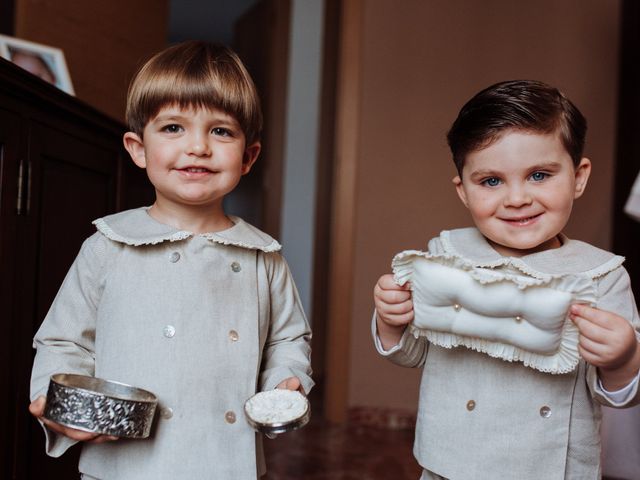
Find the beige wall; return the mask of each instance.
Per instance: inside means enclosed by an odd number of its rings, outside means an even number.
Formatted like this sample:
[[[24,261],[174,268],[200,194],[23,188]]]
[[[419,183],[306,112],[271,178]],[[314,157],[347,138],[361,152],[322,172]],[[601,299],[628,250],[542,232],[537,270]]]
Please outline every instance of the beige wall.
[[[126,93],[130,79],[141,61],[166,45],[168,0],[16,0],[15,36],[28,40],[60,48],[64,51],[73,85],[78,98],[119,120],[124,120]]]
[[[561,88],[578,106],[590,121],[586,153],[593,159],[594,171],[586,195],[577,203],[567,233],[605,248],[610,247],[612,184],[613,178],[620,2],[612,0],[539,0],[535,2],[518,2],[511,0],[404,0],[396,3],[385,0],[363,0],[360,14],[361,54],[355,194],[355,220],[350,341],[348,357],[349,377],[347,406],[375,406],[415,409],[420,371],[403,369],[381,359],[373,349],[369,329],[372,307],[372,288],[378,276],[388,271],[393,254],[406,248],[426,248],[426,241],[441,230],[470,225],[467,213],[459,203],[451,183],[454,171],[444,136],[462,104],[476,92],[494,82],[514,78],[540,79]]]

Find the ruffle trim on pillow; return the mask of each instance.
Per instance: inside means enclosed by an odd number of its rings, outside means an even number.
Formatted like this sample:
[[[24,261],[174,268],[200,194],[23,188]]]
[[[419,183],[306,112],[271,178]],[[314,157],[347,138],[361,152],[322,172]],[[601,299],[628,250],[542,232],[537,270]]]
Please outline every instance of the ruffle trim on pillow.
[[[590,276],[573,274],[560,275],[546,274],[525,269],[516,262],[502,262],[491,268],[474,266],[471,262],[451,254],[430,255],[427,251],[407,250],[396,255],[392,262],[395,282],[401,285],[410,282],[414,273],[414,257],[422,257],[446,266],[457,268],[468,272],[471,277],[482,284],[501,282],[510,282],[522,290],[535,286],[543,286],[570,293],[573,297],[573,303],[583,303],[591,305],[596,304],[596,288]],[[416,338],[423,336],[433,344],[446,348],[462,346],[510,362],[521,362],[526,366],[546,373],[559,374],[569,373],[575,369],[580,359],[578,351],[579,331],[567,315],[563,326],[560,344],[555,354],[548,355],[531,352],[518,347],[497,341],[465,336],[454,333],[421,328],[409,324],[409,332]]]
[[[521,362],[526,366],[545,373],[558,374],[565,374],[574,370],[579,362],[578,344],[579,334],[577,327],[568,319],[565,323],[560,346],[557,353],[553,355],[542,355],[527,351],[511,345],[475,338],[467,337],[455,334],[417,328],[413,324],[409,324],[409,332],[416,338],[423,336],[431,343],[448,349],[461,346],[486,354],[492,357],[511,362]]]

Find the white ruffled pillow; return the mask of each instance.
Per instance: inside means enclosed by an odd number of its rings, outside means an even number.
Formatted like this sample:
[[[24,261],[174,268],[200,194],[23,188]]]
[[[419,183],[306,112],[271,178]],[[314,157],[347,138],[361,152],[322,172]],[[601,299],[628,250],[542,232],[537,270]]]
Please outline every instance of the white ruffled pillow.
[[[548,373],[567,373],[573,370],[579,361],[578,346],[578,330],[568,317],[569,306],[573,303],[595,303],[594,285],[589,277],[571,275],[557,276],[542,274],[534,276],[519,269],[517,263],[496,268],[481,268],[455,256],[435,256],[425,252],[411,250],[400,253],[392,260],[396,282],[402,285],[409,280],[413,294],[415,318],[409,330],[415,336],[426,336],[430,342],[446,348],[462,346],[508,361],[521,361],[527,366]]]

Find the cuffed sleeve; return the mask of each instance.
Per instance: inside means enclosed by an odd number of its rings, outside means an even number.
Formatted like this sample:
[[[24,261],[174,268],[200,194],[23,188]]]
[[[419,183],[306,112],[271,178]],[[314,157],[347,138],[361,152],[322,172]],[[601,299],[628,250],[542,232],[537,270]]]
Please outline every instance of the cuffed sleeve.
[[[596,307],[602,310],[613,312],[628,320],[633,326],[636,332],[636,341],[638,341],[640,328],[640,319],[631,287],[629,276],[625,269],[620,267],[598,281],[598,293],[599,299]],[[638,377],[628,385],[628,389],[622,400],[619,396],[611,394],[603,389],[597,374],[597,369],[590,365],[588,370],[587,377],[588,384],[594,398],[600,403],[607,406],[618,408],[630,407],[640,403],[640,391],[638,387]]]
[[[598,383],[599,387],[602,391],[603,395],[607,397],[612,403],[621,405],[630,400],[634,395],[635,390],[637,390],[637,387],[640,376],[640,372],[630,383],[621,389],[611,392],[605,389],[600,381]]]
[[[428,345],[425,337],[416,338],[406,329],[398,344],[388,350],[384,350],[377,332],[376,311],[374,310],[371,327],[374,344],[378,353],[398,365],[411,368],[424,366]]]
[[[267,254],[266,259],[270,298],[270,311],[269,334],[264,348],[260,381],[260,389],[265,390],[274,388],[281,382],[289,377],[298,377],[306,394],[315,385],[311,377],[310,349],[311,330],[302,308],[298,293],[287,265],[283,257],[278,254]]]
[[[78,255],[67,274],[49,311],[34,338],[33,346],[37,350],[32,371],[30,397],[32,401],[42,395],[46,395],[50,376],[57,373],[72,373],[93,376],[95,366],[94,351],[96,311],[100,293],[99,279],[103,266],[101,253],[104,246],[96,234],[85,241]],[[68,438],[51,432],[43,425],[46,437],[46,454],[57,458],[76,442]]]

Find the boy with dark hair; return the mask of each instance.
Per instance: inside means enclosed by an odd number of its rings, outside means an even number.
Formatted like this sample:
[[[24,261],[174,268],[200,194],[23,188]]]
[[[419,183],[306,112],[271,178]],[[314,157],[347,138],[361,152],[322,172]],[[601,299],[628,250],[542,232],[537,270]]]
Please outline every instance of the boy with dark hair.
[[[501,82],[480,92],[463,106],[447,137],[458,173],[453,180],[459,197],[470,212],[475,227],[443,232],[429,242],[428,252],[403,252],[394,258],[394,275],[382,275],[373,290],[376,309],[372,327],[377,350],[396,364],[411,367],[424,366],[414,453],[424,472],[421,478],[549,480],[553,479],[600,479],[600,404],[621,408],[639,403],[638,378],[640,355],[638,332],[640,320],[622,258],[562,234],[575,200],[584,193],[592,163],[582,155],[586,130],[586,119],[559,90],[537,81]],[[546,312],[560,306],[559,314]]]

